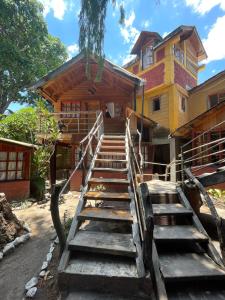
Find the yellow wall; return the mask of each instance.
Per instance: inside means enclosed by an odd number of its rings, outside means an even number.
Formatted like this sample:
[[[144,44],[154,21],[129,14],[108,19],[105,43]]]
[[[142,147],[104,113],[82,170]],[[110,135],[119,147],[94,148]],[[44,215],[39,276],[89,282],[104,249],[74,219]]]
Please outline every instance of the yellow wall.
[[[209,109],[208,102],[208,96],[216,93],[223,92],[225,91],[225,78],[221,78],[216,81],[206,85],[207,86],[200,88],[202,89],[191,94],[190,95],[188,102],[189,110],[189,121],[196,117],[205,111]]]
[[[191,110],[188,100],[188,94],[187,90],[183,88],[174,82],[174,61],[177,61],[182,68],[184,68],[193,78],[197,79],[186,67],[186,58],[184,65],[178,62],[173,53],[173,45],[179,41],[179,37],[175,37],[169,41],[156,50],[154,56],[154,61],[156,61],[156,52],[160,50],[161,48],[165,47],[165,57],[160,61],[155,63],[144,70],[140,70],[140,61],[138,61],[134,64],[127,68],[131,73],[133,70],[133,66],[138,65],[139,67],[139,71],[137,75],[144,78],[145,73],[151,70],[161,63],[165,63],[164,83],[160,85],[145,91],[145,96],[144,115],[150,118],[158,123],[162,126],[168,128],[172,132],[177,128],[188,122],[190,114],[193,108]],[[153,98],[161,95],[161,110],[152,113],[152,106],[151,102]],[[185,53],[194,53],[188,40],[182,44]],[[187,97],[186,104],[186,110],[184,113],[181,109],[180,95]],[[137,99],[137,111],[141,113],[142,108],[140,95]]]

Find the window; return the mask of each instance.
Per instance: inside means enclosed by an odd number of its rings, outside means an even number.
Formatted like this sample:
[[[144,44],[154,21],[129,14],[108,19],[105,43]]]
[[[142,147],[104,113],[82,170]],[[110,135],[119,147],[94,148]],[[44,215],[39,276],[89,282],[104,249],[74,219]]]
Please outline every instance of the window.
[[[218,95],[217,94],[209,96],[209,108],[211,108],[216,105],[217,105],[218,101]]]
[[[143,69],[145,69],[152,64],[153,64],[153,51],[152,47],[146,47],[144,51],[143,49],[143,56],[142,61],[143,59]]]
[[[181,111],[184,112],[186,111],[186,97],[182,96],[180,96]]]
[[[156,99],[155,97],[152,101],[152,107],[153,113],[155,111],[159,111],[160,109],[160,99],[158,96]]]
[[[64,112],[70,112],[71,113],[70,114],[63,114],[63,118],[79,118],[79,113],[73,114],[72,115],[71,112],[81,112],[80,111],[80,104],[81,103],[73,101],[75,102],[63,102],[61,106],[61,110]]]
[[[0,154],[0,181],[20,180],[24,178],[23,177],[24,156],[23,152],[5,152],[1,151]]]
[[[179,46],[175,45],[174,44],[173,49],[174,55],[179,62],[183,64],[184,64],[184,52]]]

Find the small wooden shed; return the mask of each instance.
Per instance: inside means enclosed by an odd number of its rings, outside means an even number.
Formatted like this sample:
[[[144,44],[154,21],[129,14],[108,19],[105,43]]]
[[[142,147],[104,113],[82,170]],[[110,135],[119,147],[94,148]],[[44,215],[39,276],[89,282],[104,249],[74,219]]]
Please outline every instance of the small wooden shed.
[[[30,176],[31,160],[31,156],[33,151],[36,146],[35,145],[26,143],[4,138],[0,138],[0,192],[5,194],[8,201],[17,200],[21,200],[26,198],[30,196]]]

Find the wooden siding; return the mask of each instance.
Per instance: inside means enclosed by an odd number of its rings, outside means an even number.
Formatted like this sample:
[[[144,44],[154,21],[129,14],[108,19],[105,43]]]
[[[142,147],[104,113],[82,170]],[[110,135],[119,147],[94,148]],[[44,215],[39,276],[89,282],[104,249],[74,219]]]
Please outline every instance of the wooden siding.
[[[224,78],[220,78],[217,82],[213,82],[209,84],[200,90],[190,94],[189,101],[188,99],[189,113],[189,121],[196,117],[202,113],[209,109],[208,100],[209,95],[212,95],[221,92],[225,92],[225,87]]]

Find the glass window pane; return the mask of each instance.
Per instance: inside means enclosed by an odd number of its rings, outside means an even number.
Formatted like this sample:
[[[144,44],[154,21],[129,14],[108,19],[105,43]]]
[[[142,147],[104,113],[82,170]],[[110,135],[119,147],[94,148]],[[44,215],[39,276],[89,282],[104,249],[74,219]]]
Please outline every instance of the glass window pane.
[[[8,165],[8,170],[16,170],[16,162],[9,162]]]
[[[17,179],[22,179],[22,171],[18,171],[17,174]]]
[[[2,161],[7,160],[7,152],[0,152],[0,160]]]
[[[6,162],[0,162],[0,170],[6,170]]]
[[[11,180],[15,180],[16,176],[16,172],[15,171],[11,171],[9,172],[8,173],[8,177],[7,175],[8,178],[6,179]]]
[[[22,161],[18,161],[17,166],[17,170],[22,170],[23,162]]]
[[[23,160],[23,152],[18,152],[18,160]]]
[[[6,172],[0,172],[0,181],[4,181],[6,178]]]
[[[9,152],[9,160],[16,160],[17,154],[16,152]]]

